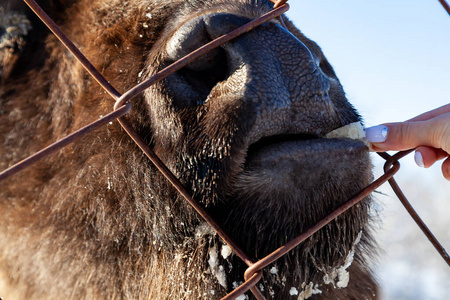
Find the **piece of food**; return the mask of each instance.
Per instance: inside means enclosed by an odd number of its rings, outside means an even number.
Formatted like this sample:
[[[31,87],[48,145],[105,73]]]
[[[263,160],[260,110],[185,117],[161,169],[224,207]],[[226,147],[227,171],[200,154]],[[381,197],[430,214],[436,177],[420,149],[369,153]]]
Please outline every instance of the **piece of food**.
[[[347,138],[351,139],[360,140],[364,142],[368,147],[370,151],[374,151],[370,142],[368,142],[365,138],[365,133],[364,128],[360,122],[354,122],[341,127],[334,130],[325,135],[325,138]]]

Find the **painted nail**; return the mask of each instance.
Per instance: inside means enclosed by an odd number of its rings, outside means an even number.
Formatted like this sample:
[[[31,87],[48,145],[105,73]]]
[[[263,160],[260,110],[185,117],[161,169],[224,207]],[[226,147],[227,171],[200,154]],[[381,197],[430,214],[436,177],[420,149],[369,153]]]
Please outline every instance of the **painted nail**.
[[[371,127],[365,129],[366,134],[366,138],[369,142],[376,143],[384,142],[386,140],[388,132],[388,128],[387,127],[382,125],[380,125]]]
[[[415,151],[414,158],[415,161],[418,166],[423,168],[424,166],[423,158],[421,153],[419,151]]]

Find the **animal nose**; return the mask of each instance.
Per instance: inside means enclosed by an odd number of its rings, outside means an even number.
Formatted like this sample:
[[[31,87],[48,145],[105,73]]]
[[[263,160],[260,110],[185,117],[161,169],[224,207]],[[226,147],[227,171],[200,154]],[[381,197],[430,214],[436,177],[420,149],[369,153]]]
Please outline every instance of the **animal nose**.
[[[328,93],[330,86],[329,80],[322,75],[310,50],[296,37],[274,22],[268,22],[243,35],[224,44],[194,61],[168,79],[168,85],[174,94],[175,105],[196,105],[208,102],[208,106],[211,110],[215,105],[219,106],[226,102],[245,106],[245,110],[252,111],[257,119],[248,121],[258,128],[257,132],[296,133],[299,124],[307,120],[314,120],[330,107]],[[249,18],[229,13],[213,13],[196,18],[187,22],[172,35],[167,44],[167,51],[170,60],[177,60],[212,40],[229,32],[249,22]],[[187,102],[186,98],[199,100]],[[313,107],[318,109],[311,109],[304,111],[308,107]],[[272,122],[263,122],[268,118]]]
[[[233,14],[229,13],[213,13],[198,17],[189,21],[184,24],[175,32],[166,45],[166,50],[168,55],[168,59],[173,62],[185,56],[215,39],[232,31],[242,26],[251,21],[251,19]],[[214,67],[226,65],[226,57],[227,52],[236,52],[225,45],[211,50],[188,65],[188,68],[196,72],[211,71]],[[254,33],[248,33],[243,36],[229,42],[227,44],[235,44],[235,40],[246,40],[246,49],[261,47],[265,47],[264,42],[275,44],[285,44],[284,39],[292,40],[293,36],[287,32],[281,33],[284,29],[279,28],[278,32],[272,31],[269,39],[262,40],[254,35]],[[304,53],[301,54],[303,62],[313,62],[312,68],[316,67],[316,60],[309,49],[300,41],[296,39],[295,43],[301,44],[301,48]],[[277,25],[271,24],[273,29]],[[276,48],[276,45],[271,46]],[[251,38],[244,38],[246,36]]]

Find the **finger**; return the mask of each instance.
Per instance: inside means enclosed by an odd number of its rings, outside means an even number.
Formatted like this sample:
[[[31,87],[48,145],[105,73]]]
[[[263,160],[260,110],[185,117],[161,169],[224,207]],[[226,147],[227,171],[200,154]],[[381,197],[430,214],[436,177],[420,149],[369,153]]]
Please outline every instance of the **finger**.
[[[449,104],[442,106],[431,111],[424,113],[409,120],[407,121],[423,121],[431,119],[443,114],[448,113],[450,113],[450,104]]]
[[[400,123],[390,123],[371,127],[366,129],[366,139],[373,144],[373,148],[376,150],[399,150],[397,151],[412,149],[424,144],[422,135],[424,130],[420,128],[421,122],[404,122]]]
[[[366,137],[369,142],[372,142],[376,150],[405,150],[415,148],[419,146],[429,146],[435,148],[441,148],[448,153],[450,152],[450,114],[444,114],[433,119],[425,121],[410,122],[392,123],[376,126],[366,129]]]
[[[446,152],[441,149],[438,149],[425,146],[421,146],[416,149],[416,151],[414,157],[415,161],[418,166],[427,168],[432,166],[436,161],[443,159],[449,156]]]
[[[450,158],[448,158],[443,162],[442,167],[442,172],[444,176],[444,178],[450,181]]]

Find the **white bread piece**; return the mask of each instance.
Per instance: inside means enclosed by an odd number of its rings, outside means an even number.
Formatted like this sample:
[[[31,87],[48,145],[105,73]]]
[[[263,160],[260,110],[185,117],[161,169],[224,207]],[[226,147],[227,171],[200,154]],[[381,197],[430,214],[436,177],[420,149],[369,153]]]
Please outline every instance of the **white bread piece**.
[[[368,147],[370,151],[374,151],[372,148],[371,143],[369,142],[365,139],[366,135],[364,129],[364,128],[360,122],[354,122],[334,130],[325,135],[325,138],[346,138],[363,141]]]

